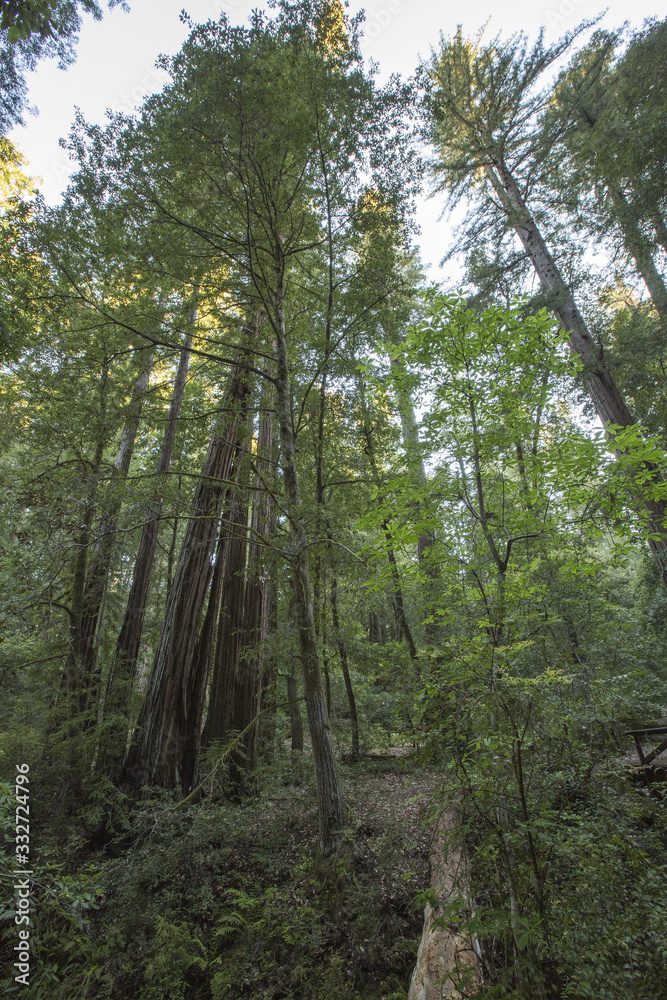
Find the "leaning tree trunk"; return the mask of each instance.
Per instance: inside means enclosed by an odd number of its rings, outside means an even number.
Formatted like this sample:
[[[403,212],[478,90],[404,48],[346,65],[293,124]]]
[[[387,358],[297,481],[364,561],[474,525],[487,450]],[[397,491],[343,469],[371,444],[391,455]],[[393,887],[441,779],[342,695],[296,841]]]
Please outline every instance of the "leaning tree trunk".
[[[315,628],[308,561],[308,543],[297,472],[294,431],[292,422],[290,377],[287,356],[284,304],[284,291],[281,272],[278,278],[275,300],[274,327],[277,359],[276,392],[281,448],[281,462],[285,492],[285,505],[291,532],[291,566],[296,623],[304,684],[304,690],[313,754],[318,806],[320,851],[326,857],[336,853],[341,845],[344,813],[322,681]]]
[[[595,347],[587,327],[561,274],[549,251],[538,227],[524,201],[515,181],[502,156],[498,155],[486,168],[486,174],[508,218],[530,259],[544,289],[554,294],[556,301],[552,308],[562,328],[568,334],[571,350],[582,360],[584,367],[584,381],[599,418],[613,441],[614,432],[609,430],[610,425],[623,429],[636,424],[613,378]],[[645,525],[649,532],[648,543],[660,573],[662,583],[667,587],[667,532],[665,528],[666,505],[664,501],[654,501],[646,497],[639,484],[636,491],[645,513]],[[657,470],[647,463],[638,463],[640,476],[654,477]]]
[[[94,556],[87,574],[81,622],[81,670],[82,680],[79,709],[83,712],[96,703],[96,689],[99,678],[97,667],[98,637],[117,529],[116,519],[122,504],[120,486],[127,477],[136,439],[141,413],[146,396],[154,353],[146,354],[141,372],[133,388],[119,447],[112,471],[111,484],[113,492],[99,528],[99,536]],[[94,720],[88,720],[89,726]]]
[[[158,537],[160,517],[163,505],[163,490],[171,464],[175,439],[190,361],[190,349],[192,338],[191,333],[186,339],[181,353],[159,458],[156,470],[157,487],[149,502],[149,514],[144,524],[135,562],[133,576],[123,621],[117,640],[114,661],[108,683],[104,710],[120,714],[127,712],[140,645],[147,599]],[[192,323],[196,323],[196,309],[190,317]]]
[[[195,649],[212,571],[211,560],[215,546],[221,507],[240,437],[244,434],[250,388],[249,377],[242,363],[247,351],[240,350],[223,404],[221,417],[214,432],[195,493],[192,509],[169,594],[145,699],[139,717],[136,734],[124,767],[124,778],[136,792],[147,783],[174,789],[179,783],[187,793],[183,779],[185,762],[191,758],[197,718],[190,706],[199,704],[200,693],[192,690],[196,677]],[[247,340],[255,337],[255,330],[245,329]]]
[[[656,207],[652,205],[649,215],[653,227],[656,235],[656,239],[659,245],[667,252],[667,225],[660,211],[655,208]]]

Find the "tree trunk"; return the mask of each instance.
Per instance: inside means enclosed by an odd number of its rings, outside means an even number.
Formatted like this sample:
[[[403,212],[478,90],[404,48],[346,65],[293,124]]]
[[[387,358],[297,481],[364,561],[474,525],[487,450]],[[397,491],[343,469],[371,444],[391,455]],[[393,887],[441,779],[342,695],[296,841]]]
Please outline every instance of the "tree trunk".
[[[584,321],[567,286],[547,248],[537,224],[525,204],[512,175],[501,156],[497,156],[485,169],[488,178],[530,259],[544,289],[555,294],[556,301],[552,308],[562,328],[568,334],[571,350],[582,360],[584,367],[584,380],[598,416],[613,441],[614,434],[609,425],[625,428],[636,424],[619,390],[594,345]],[[644,510],[645,526],[650,535],[648,543],[660,572],[662,584],[667,586],[667,533],[665,529],[665,516],[667,508],[664,502],[645,499],[639,485],[636,492]],[[644,462],[638,468],[652,478],[657,470]]]
[[[662,246],[663,250],[667,251],[667,225],[661,213],[657,209],[650,212],[650,219],[656,234],[656,238],[659,245]]]
[[[201,724],[204,708],[211,653],[214,646],[216,630],[230,541],[229,535],[225,532],[223,520],[218,539],[213,574],[206,611],[193,656],[192,681],[186,694],[186,714],[191,720],[187,742],[184,748],[181,779],[183,787],[195,787],[198,780]],[[233,494],[228,489],[226,499],[227,508],[231,505]]]
[[[275,746],[277,706],[277,673],[275,652],[273,650],[267,658],[265,654],[263,663],[262,700],[265,706],[260,723],[260,746],[262,755],[269,761],[273,758]],[[278,592],[275,567],[271,564],[271,570],[267,575],[266,615],[267,625],[267,639],[277,632],[278,624]],[[276,529],[276,516],[272,508],[268,531],[269,537],[274,537]]]
[[[87,573],[81,621],[81,662],[82,684],[80,696],[80,711],[85,711],[96,703],[96,689],[100,674],[97,669],[98,633],[101,626],[101,617],[111,564],[117,527],[116,520],[122,504],[122,498],[119,487],[127,476],[133,452],[142,409],[145,401],[153,359],[153,352],[144,357],[141,372],[133,388],[119,447],[112,471],[111,486],[115,491],[111,496],[104,516],[100,523],[98,539],[93,560]],[[88,725],[92,725],[94,720],[88,720]]]
[[[184,784],[184,764],[186,773],[192,772],[193,741],[198,741],[196,712],[190,706],[199,704],[200,692],[193,690],[193,685],[201,681],[197,674],[194,653],[204,606],[212,573],[211,560],[215,546],[221,507],[240,439],[244,436],[251,383],[245,369],[239,366],[233,370],[223,404],[221,417],[215,429],[195,492],[192,509],[169,594],[145,699],[140,713],[136,734],[125,764],[124,776],[136,792],[145,784],[155,784],[174,789],[180,782],[186,794],[190,787]],[[254,339],[255,330],[245,329],[247,341]],[[237,356],[240,365],[247,351],[242,348]]]
[[[291,750],[302,752],[304,748],[303,733],[303,725],[298,700],[298,694],[296,678],[292,674],[286,675],[287,689],[287,696],[289,704],[290,725],[291,735]]]
[[[418,662],[418,653],[405,611],[404,602],[400,577],[393,547],[393,539],[388,521],[386,520],[381,524],[387,543],[387,555],[392,575],[393,585],[393,596],[395,604],[397,635],[405,639],[411,658],[415,664],[415,670],[418,678],[421,673]]]
[[[409,469],[419,488],[424,489],[427,481],[425,466],[419,438],[417,422],[409,393],[402,387],[400,378],[404,371],[404,366],[399,357],[391,356],[391,367],[398,373],[397,386],[397,402],[402,431],[403,445]],[[423,569],[429,585],[428,590],[433,591],[435,583],[440,579],[439,565],[429,556],[436,541],[435,532],[420,530],[417,546],[419,564]],[[436,621],[427,621],[424,626],[427,637],[433,642],[437,641],[440,632]],[[432,603],[435,597],[431,592],[426,610],[432,613]],[[421,514],[421,504],[417,501],[416,512],[418,519]]]
[[[338,586],[337,577],[334,570],[332,579],[330,599],[332,611],[332,621],[343,674],[350,714],[352,737],[352,758],[356,761],[360,758],[359,729],[356,702],[350,676],[346,647],[341,633],[338,609]]]
[[[397,406],[401,423],[402,439],[408,467],[414,478],[420,487],[424,487],[427,480],[422,450],[418,432],[418,426],[411,398],[408,392],[401,384],[401,379],[404,374],[404,364],[401,358],[392,355],[390,359],[391,368],[397,373]],[[435,542],[435,535],[431,532],[422,532],[418,539],[418,556],[420,564],[424,562],[429,551]],[[435,579],[439,578],[439,573],[437,565],[427,563],[427,572]]]
[[[473,941],[466,935],[442,925],[442,907],[426,903],[423,932],[408,994],[408,1000],[462,1000],[475,995],[481,987],[481,978],[478,971],[479,964]],[[465,878],[465,859],[463,845],[451,843],[451,835],[460,824],[458,803],[454,804],[442,813],[436,825],[429,849],[430,887],[440,901],[448,903],[457,898],[462,900],[464,906],[468,906],[468,889]],[[461,977],[460,972],[470,970],[471,976],[464,991],[457,988]]]
[[[322,683],[313,612],[307,549],[307,538],[297,474],[294,434],[291,412],[290,381],[287,353],[282,275],[279,275],[276,292],[274,326],[277,360],[276,390],[281,449],[281,461],[285,491],[285,504],[290,526],[292,545],[291,563],[296,621],[304,683],[304,691],[313,753],[318,805],[320,851],[326,857],[336,853],[342,841],[343,807]]]
[[[75,541],[75,554],[72,569],[72,586],[69,613],[69,652],[65,668],[65,680],[68,697],[68,711],[79,711],[82,683],[82,625],[89,550],[93,521],[96,508],[95,501],[98,485],[98,478],[104,451],[104,438],[101,432],[97,438],[95,454],[89,468],[85,467],[82,477],[86,495],[86,504]]]
[[[202,735],[202,747],[207,747],[226,738],[233,727],[232,718],[235,684],[243,635],[245,588],[245,575],[247,555],[248,502],[246,490],[237,486],[230,502],[229,515],[223,519],[221,530],[228,536],[227,554],[218,624],[216,648],[206,721]]]
[[[170,468],[175,438],[189,367],[192,335],[188,334],[182,349],[156,472],[158,485],[149,502],[149,514],[144,524],[135,562],[132,582],[128,596],[124,618],[117,640],[114,662],[107,687],[106,709],[121,714],[127,712],[143,628],[143,623],[159,529],[159,521],[163,504],[163,489],[166,476]],[[196,324],[197,314],[193,309],[191,323]]]
[[[256,768],[258,759],[259,715],[261,708],[264,648],[268,624],[267,580],[265,550],[262,541],[268,534],[271,521],[271,499],[265,488],[272,450],[273,430],[273,410],[269,409],[270,397],[268,390],[269,383],[265,381],[260,415],[251,522],[251,539],[248,548],[248,568],[245,593],[242,640],[235,681],[232,716],[232,730],[246,733],[238,753],[231,760],[232,779],[240,792],[247,789],[248,777]]]
[[[388,519],[382,521],[382,528],[387,544],[387,556],[390,566],[393,584],[393,597],[398,639],[403,637],[407,643],[411,658],[415,665],[415,672],[419,679],[421,673],[418,661],[418,653],[405,611],[402,589],[397,564],[393,547],[393,539]],[[363,412],[363,430],[367,445],[366,450],[373,478],[379,489],[381,482],[376,460],[373,436],[364,403]],[[378,495],[378,504],[383,504],[383,498]]]

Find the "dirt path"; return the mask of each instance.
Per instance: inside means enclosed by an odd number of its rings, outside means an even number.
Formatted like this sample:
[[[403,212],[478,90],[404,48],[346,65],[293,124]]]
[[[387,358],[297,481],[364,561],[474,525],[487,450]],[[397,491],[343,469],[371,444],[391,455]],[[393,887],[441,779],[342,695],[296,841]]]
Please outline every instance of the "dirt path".
[[[440,900],[446,901],[461,896],[466,900],[468,895],[465,874],[465,862],[460,845],[447,847],[449,833],[458,826],[459,818],[458,806],[453,805],[440,814],[434,830],[429,831],[425,821],[434,801],[439,800],[437,776],[418,777],[408,774],[404,776],[393,774],[360,778],[356,783],[355,810],[358,821],[368,823],[369,831],[376,823],[384,828],[391,817],[405,829],[413,829],[415,838],[423,848],[428,845],[430,887]],[[463,1000],[476,994],[481,984],[476,953],[470,942],[461,936],[437,925],[442,916],[442,908],[426,905],[424,915],[424,926],[407,1000]],[[457,966],[470,968],[473,973],[462,992],[455,987]],[[404,748],[393,748],[395,752],[381,756],[403,756]]]

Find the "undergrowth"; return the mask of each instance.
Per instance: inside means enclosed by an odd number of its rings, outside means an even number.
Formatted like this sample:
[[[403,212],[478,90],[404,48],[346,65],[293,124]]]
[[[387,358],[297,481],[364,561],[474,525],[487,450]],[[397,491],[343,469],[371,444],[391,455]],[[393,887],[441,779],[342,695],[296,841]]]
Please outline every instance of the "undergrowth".
[[[404,1000],[423,924],[416,891],[427,884],[427,833],[420,826],[418,797],[434,785],[432,778],[413,774],[404,761],[373,761],[361,771],[350,766],[345,782],[349,819],[343,848],[335,863],[312,859],[318,826],[308,764],[297,759],[285,762],[261,796],[239,804],[205,801],[179,812],[167,796],[139,803],[128,818],[131,840],[123,829],[96,851],[80,837],[65,848],[42,845],[34,876],[45,885],[32,887],[39,934],[34,935],[29,988],[15,987],[9,978],[3,983],[7,995],[58,1000],[185,1000]],[[5,969],[10,969],[15,935],[11,905],[6,909],[2,948]]]

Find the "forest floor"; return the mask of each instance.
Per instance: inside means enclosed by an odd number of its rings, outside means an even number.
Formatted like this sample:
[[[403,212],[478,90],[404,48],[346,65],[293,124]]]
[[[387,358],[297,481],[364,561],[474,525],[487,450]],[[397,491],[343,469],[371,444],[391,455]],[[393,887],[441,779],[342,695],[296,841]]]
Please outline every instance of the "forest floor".
[[[30,991],[21,995],[76,1000],[92,997],[113,1000],[282,1000],[405,1000],[423,926],[423,892],[429,888],[428,850],[440,780],[437,774],[422,767],[409,753],[386,751],[366,755],[359,763],[341,762],[340,775],[348,811],[343,848],[334,863],[317,861],[317,813],[309,755],[285,754],[281,766],[260,775],[261,794],[239,804],[209,799],[179,812],[167,798],[143,802],[127,817],[132,842],[124,834],[102,852],[87,852],[80,840],[67,876],[70,896],[97,893],[100,905],[81,921],[81,908],[41,909],[39,939],[34,942],[42,975],[33,975]]]

